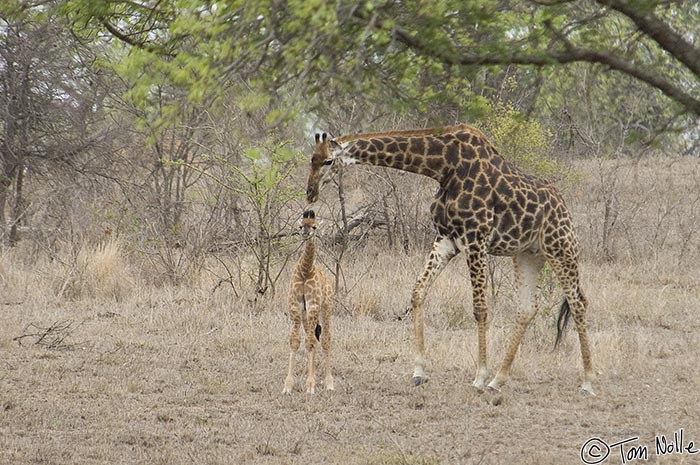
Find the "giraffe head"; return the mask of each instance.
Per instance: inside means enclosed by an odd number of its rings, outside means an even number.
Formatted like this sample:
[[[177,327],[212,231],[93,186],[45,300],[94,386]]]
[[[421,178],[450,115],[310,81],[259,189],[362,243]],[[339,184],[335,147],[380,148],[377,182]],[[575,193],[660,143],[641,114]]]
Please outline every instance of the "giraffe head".
[[[315,133],[315,147],[312,155],[311,164],[311,168],[307,184],[307,202],[312,203],[318,199],[320,189],[331,180],[333,175],[337,170],[331,150],[331,141],[326,133],[319,134]]]
[[[303,212],[302,221],[299,227],[303,238],[307,239],[314,236],[316,231],[317,225],[315,214],[314,210],[308,210]]]
[[[357,163],[357,160],[347,155],[346,149],[350,145],[346,142],[342,144],[333,139],[330,139],[326,133],[318,134],[315,134],[315,148],[312,156],[310,172],[307,185],[307,202],[314,203],[318,198],[320,189],[331,180],[338,170],[341,165],[347,165]]]

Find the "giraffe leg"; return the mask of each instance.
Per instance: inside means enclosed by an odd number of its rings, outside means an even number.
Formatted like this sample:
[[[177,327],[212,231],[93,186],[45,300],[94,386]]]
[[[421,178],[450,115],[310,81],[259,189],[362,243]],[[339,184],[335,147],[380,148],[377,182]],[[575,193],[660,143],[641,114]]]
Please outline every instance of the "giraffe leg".
[[[327,390],[334,390],[334,383],[331,371],[331,332],[332,294],[328,291],[322,310],[322,324],[321,343],[324,353],[325,376],[324,383]]]
[[[579,282],[578,263],[569,264],[556,262],[552,264],[556,274],[565,293],[565,297],[575,322],[578,333],[583,366],[583,381],[581,388],[584,394],[591,395],[595,395],[592,385],[594,378],[594,373],[592,363],[592,359],[587,331],[586,314],[586,310],[588,303],[580,287]]]
[[[449,262],[458,253],[452,240],[445,237],[438,237],[434,242],[433,247],[425,264],[423,271],[416,281],[412,294],[411,306],[412,308],[414,328],[414,347],[415,363],[413,375],[413,384],[417,386],[427,381],[427,377],[424,367],[425,363],[424,330],[422,314],[422,307],[425,296],[434,281]]]
[[[516,282],[518,290],[520,308],[518,310],[516,325],[511,336],[507,351],[501,367],[493,380],[489,383],[488,388],[498,391],[509,377],[512,364],[520,345],[522,337],[530,323],[539,310],[536,293],[537,287],[537,281],[544,262],[544,257],[526,254],[513,257]]]
[[[592,364],[592,360],[587,331],[586,315],[587,301],[580,288],[581,287],[577,287],[576,291],[571,290],[566,293],[567,299],[570,305],[572,315],[575,321],[578,334],[581,351],[584,373],[583,381],[581,388],[584,394],[591,395],[595,395],[592,385],[594,378],[594,374]]]
[[[308,311],[305,326],[306,333],[305,346],[307,351],[308,357],[306,388],[306,392],[309,394],[315,394],[315,351],[318,341],[316,338],[316,325],[318,324],[319,310],[320,306],[316,297],[307,300],[307,307]]]
[[[470,249],[468,260],[472,286],[474,315],[477,322],[478,334],[478,351],[477,372],[474,380],[472,384],[479,390],[483,390],[486,385],[486,379],[488,374],[487,365],[487,347],[486,338],[488,313],[486,293],[487,293],[487,270],[486,255],[483,246],[474,246]]]
[[[297,301],[296,298],[290,298],[290,314],[292,321],[292,327],[289,340],[290,346],[288,373],[284,384],[283,393],[288,394],[292,392],[294,381],[294,371],[296,354],[299,348],[301,339],[300,337],[301,321],[301,307],[303,303]]]

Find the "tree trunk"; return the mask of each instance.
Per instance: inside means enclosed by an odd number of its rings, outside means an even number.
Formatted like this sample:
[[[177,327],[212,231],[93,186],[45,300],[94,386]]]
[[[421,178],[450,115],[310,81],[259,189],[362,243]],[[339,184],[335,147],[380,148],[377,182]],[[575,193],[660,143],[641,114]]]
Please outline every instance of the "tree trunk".
[[[19,238],[18,233],[18,226],[24,213],[23,204],[23,194],[24,172],[24,167],[22,162],[17,167],[14,202],[12,210],[12,215],[9,236],[9,244],[12,248],[16,244]]]

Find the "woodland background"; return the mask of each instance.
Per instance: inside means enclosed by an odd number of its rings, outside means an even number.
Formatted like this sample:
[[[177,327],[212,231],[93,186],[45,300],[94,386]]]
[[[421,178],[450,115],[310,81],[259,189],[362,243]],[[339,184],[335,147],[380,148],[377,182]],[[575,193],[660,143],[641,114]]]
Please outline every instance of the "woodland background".
[[[638,434],[650,445],[656,433],[682,427],[700,438],[700,424],[687,415],[700,390],[689,371],[696,368],[700,262],[700,35],[700,4],[694,1],[624,0],[501,0],[371,1],[1,0],[0,9],[0,385],[0,462],[27,463],[201,462],[494,463],[521,459],[504,435],[542,463],[578,463],[578,448],[591,435],[607,435],[611,443]],[[560,355],[551,355],[554,311],[562,294],[548,272],[541,278],[545,307],[516,362],[512,391],[494,401],[469,391],[475,343],[466,265],[459,261],[438,280],[427,305],[432,382],[419,389],[409,388],[411,324],[392,320],[409,304],[410,290],[435,235],[427,211],[435,187],[430,180],[386,169],[351,167],[320,194],[320,260],[336,281],[338,394],[280,397],[287,342],[286,292],[289,269],[298,252],[297,222],[306,206],[304,191],[314,132],[350,133],[447,125],[466,122],[483,130],[503,155],[525,169],[558,182],[573,213],[582,246],[593,341],[600,378],[599,400],[577,399],[578,345],[571,336]],[[499,362],[515,304],[509,260],[491,259],[491,368]],[[553,441],[550,417],[568,418],[570,403],[592,415],[566,421]]]

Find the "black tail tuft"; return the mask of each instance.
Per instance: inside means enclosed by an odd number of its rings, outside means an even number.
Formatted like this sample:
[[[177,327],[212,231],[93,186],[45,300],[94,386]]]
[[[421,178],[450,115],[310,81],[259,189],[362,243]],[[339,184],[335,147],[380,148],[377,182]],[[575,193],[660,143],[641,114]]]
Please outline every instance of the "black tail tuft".
[[[570,315],[570,307],[568,302],[565,297],[560,309],[559,314],[557,322],[557,334],[554,346],[555,350],[557,348],[560,342],[564,332],[568,324],[569,319]]]
[[[319,340],[320,342],[321,331],[322,333],[322,328],[320,324],[317,324],[315,328],[315,336],[318,342]]]

